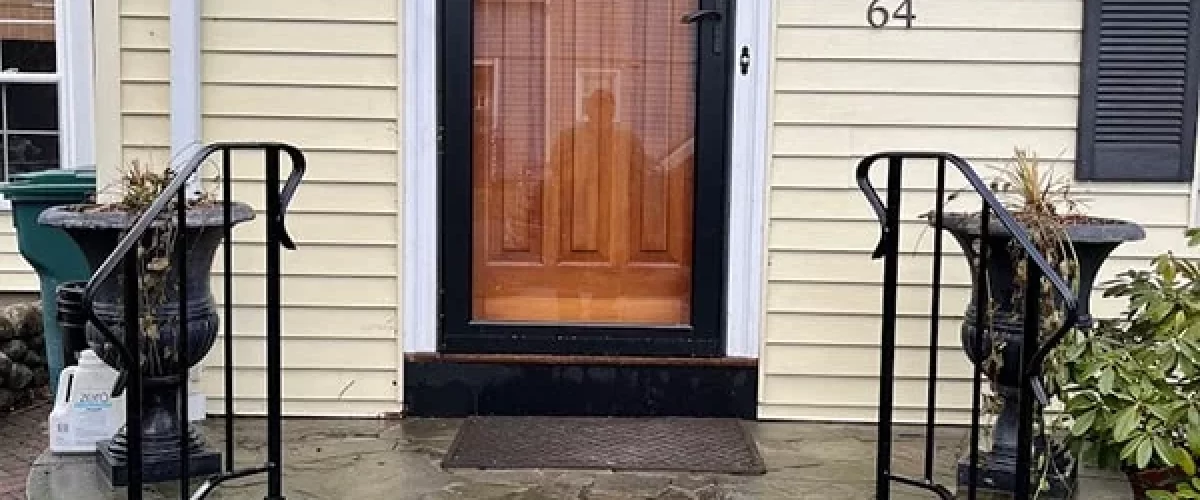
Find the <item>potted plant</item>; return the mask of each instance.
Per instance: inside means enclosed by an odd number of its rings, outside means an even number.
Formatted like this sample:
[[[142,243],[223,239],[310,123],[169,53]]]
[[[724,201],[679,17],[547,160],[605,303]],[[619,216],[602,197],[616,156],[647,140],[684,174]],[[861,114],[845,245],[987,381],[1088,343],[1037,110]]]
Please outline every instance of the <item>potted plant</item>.
[[[929,224],[950,233],[962,248],[967,258],[972,277],[972,292],[961,330],[962,343],[969,359],[981,366],[992,387],[998,416],[992,431],[990,449],[983,454],[980,476],[990,489],[1012,491],[1016,458],[1020,354],[1023,342],[1025,269],[1027,256],[996,217],[989,217],[985,281],[979,265],[983,232],[981,212],[947,212],[940,222],[927,213]],[[1026,230],[1036,248],[1077,293],[1080,317],[1088,317],[1090,293],[1097,273],[1107,256],[1121,243],[1144,238],[1144,231],[1136,223],[1084,215],[1068,180],[1057,177],[1051,168],[1044,168],[1037,155],[1016,148],[1014,157],[990,187],[1001,197],[1005,207]],[[1040,338],[1044,339],[1058,330],[1064,318],[1059,299],[1043,280]],[[1041,442],[1039,456],[1051,466],[1073,468],[1071,457],[1062,454],[1044,453],[1053,443]],[[1048,486],[1053,497],[1064,493],[1072,486],[1052,482]],[[959,482],[964,485],[972,466],[964,461],[959,467]],[[988,288],[989,304],[975,304],[979,287]],[[976,325],[978,307],[984,307],[987,325]]]
[[[1189,494],[1190,486],[1182,485],[1173,493],[1177,484],[1196,474],[1195,458],[1200,452],[1200,265],[1169,252],[1155,257],[1152,270],[1128,270],[1106,285],[1105,296],[1127,298],[1127,308],[1119,319],[1100,322],[1098,328],[1089,334],[1074,332],[1054,355],[1056,384],[1061,388],[1065,417],[1070,419],[1068,442],[1088,461],[1103,467],[1119,467],[1127,474],[1136,498],[1200,498]],[[1188,231],[1189,246],[1200,244],[1200,229]]]
[[[219,472],[219,455],[206,451],[200,431],[189,425],[186,430],[180,425],[179,400],[185,396],[186,379],[179,374],[203,359],[215,342],[219,321],[209,281],[215,252],[223,239],[225,221],[223,204],[203,195],[188,200],[185,227],[178,227],[176,207],[163,211],[137,247],[141,312],[140,355],[143,389],[142,420],[144,479],[151,482],[179,477],[179,440],[185,431],[189,437],[190,466],[195,475]],[[156,171],[135,163],[120,179],[120,197],[116,202],[55,206],[39,215],[40,224],[61,228],[79,245],[93,269],[100,267],[132,225],[166,189],[173,177],[171,170]],[[99,285],[93,306],[97,315],[119,338],[123,338],[124,276],[119,273]],[[115,486],[125,483],[127,429],[123,428],[110,442],[100,444],[98,452],[102,471]],[[179,303],[179,276],[175,245],[180,237],[188,250],[184,283],[186,288],[188,353],[178,353],[176,349],[181,323]],[[89,323],[85,331],[88,344],[101,359],[118,370],[122,369],[116,348]],[[229,224],[237,224],[254,218],[254,212],[247,204],[233,202]]]

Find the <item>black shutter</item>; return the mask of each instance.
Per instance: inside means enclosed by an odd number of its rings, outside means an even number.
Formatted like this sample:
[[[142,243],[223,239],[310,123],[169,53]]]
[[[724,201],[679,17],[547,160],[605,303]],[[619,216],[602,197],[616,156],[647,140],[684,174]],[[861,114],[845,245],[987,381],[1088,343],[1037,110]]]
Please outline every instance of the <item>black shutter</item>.
[[[1123,181],[1191,181],[1195,156],[1200,35],[1197,22],[1200,15],[1200,0],[1085,0],[1077,168],[1078,179],[1086,180]]]

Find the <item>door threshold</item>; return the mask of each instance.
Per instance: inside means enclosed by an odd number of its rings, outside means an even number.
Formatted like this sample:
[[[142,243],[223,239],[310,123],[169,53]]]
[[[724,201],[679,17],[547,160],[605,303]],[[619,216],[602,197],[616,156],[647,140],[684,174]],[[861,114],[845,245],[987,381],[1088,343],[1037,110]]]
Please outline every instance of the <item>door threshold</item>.
[[[453,354],[431,353],[407,353],[404,360],[409,363],[443,363],[488,364],[555,365],[627,366],[735,367],[746,368],[755,368],[758,364],[758,359],[741,357],[673,357],[627,356],[563,355],[528,354]]]

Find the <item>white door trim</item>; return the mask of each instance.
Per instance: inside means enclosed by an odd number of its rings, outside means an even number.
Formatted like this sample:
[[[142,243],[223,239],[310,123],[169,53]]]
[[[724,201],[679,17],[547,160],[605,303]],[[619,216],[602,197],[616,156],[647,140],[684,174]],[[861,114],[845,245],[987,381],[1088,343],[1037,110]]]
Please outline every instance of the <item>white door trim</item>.
[[[438,170],[437,67],[438,54],[436,0],[409,0],[404,3],[401,44],[402,61],[398,82],[403,88],[402,98],[404,139],[402,160],[403,194],[403,243],[400,249],[402,262],[402,333],[404,352],[436,352],[438,301],[437,267],[438,263]]]
[[[771,31],[771,2],[738,2],[735,31],[735,57],[748,46],[751,62],[749,74],[743,76],[735,63],[733,79],[733,104],[731,156],[729,247],[726,328],[726,355],[738,357],[758,357],[762,322],[765,255],[765,210],[770,49]],[[437,339],[438,193],[437,174],[437,56],[438,52],[436,0],[413,0],[406,2],[401,28],[404,32],[399,81],[403,88],[404,144],[402,173],[404,186],[402,205],[404,225],[402,255],[403,348],[406,353],[436,353]]]
[[[764,1],[737,2],[735,34],[735,58],[740,58],[744,46],[748,51],[750,65],[746,75],[741,74],[740,61],[735,60],[733,82],[733,113],[731,127],[730,191],[726,331],[726,352],[728,356],[758,358],[765,298],[764,287],[766,258],[765,243],[765,214],[767,186],[768,136],[770,84],[770,46],[773,29],[771,8],[774,2]]]

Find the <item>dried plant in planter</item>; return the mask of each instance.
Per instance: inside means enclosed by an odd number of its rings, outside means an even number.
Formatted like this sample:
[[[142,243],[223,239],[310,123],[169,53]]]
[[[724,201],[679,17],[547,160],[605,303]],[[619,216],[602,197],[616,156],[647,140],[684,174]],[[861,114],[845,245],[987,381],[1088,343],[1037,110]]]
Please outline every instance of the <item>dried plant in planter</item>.
[[[1024,333],[1027,254],[995,216],[989,218],[986,242],[983,237],[982,213],[944,213],[940,228],[949,232],[964,250],[973,275],[973,290],[962,328],[962,342],[969,359],[979,365],[991,384],[992,399],[986,405],[998,414],[991,435],[991,444],[982,477],[1000,489],[1012,491],[1011,485],[1003,484],[1016,457],[1017,401],[1020,386],[1025,383],[1019,371]],[[1122,242],[1144,238],[1143,229],[1132,223],[1083,215],[1081,200],[1076,197],[1069,180],[1059,176],[1033,153],[1017,148],[1010,164],[996,169],[999,174],[990,186],[1029,235],[1034,248],[1073,289],[1079,300],[1077,312],[1086,317],[1089,310],[1088,297],[1097,272],[1106,257]],[[1059,469],[1074,468],[1072,458],[1057,451],[1045,437],[1045,425],[1038,418],[1040,444],[1037,453],[1039,466],[1051,482],[1043,485],[1055,497],[1071,487],[1071,479],[1052,478],[1070,473]],[[1042,279],[1041,286],[1039,341],[1044,342],[1061,328],[1065,318],[1060,299],[1047,280]],[[989,303],[975,304],[981,287],[986,287]],[[982,270],[980,255],[986,243],[987,268]],[[984,325],[976,322],[977,308],[983,308]]]
[[[139,351],[134,353],[140,361],[144,393],[142,417],[147,480],[153,481],[152,471],[170,471],[170,466],[155,466],[178,460],[178,444],[185,434],[191,442],[192,463],[203,471],[219,471],[219,457],[205,450],[201,432],[179,425],[179,405],[186,379],[180,376],[206,356],[216,340],[219,320],[210,284],[213,259],[224,237],[223,227],[253,219],[254,211],[244,203],[230,202],[230,220],[225,217],[224,204],[203,195],[186,198],[185,224],[179,225],[177,198],[173,197],[165,210],[158,214],[136,248],[138,277],[139,325]],[[98,269],[138,220],[176,179],[170,169],[155,170],[137,164],[121,174],[118,198],[112,203],[53,207],[40,214],[38,222],[63,229],[79,245],[92,268]],[[93,306],[97,317],[118,339],[125,336],[124,305],[129,299],[124,292],[124,273],[118,273],[98,285]],[[125,369],[116,347],[90,322],[85,330],[88,343],[100,358],[118,370]],[[102,470],[108,477],[117,477],[125,461],[123,442],[126,430],[121,430],[110,445],[101,445]],[[177,350],[182,336],[187,339],[187,353]],[[186,294],[186,321],[182,316],[181,299]],[[185,249],[182,263],[176,247],[180,243]]]

